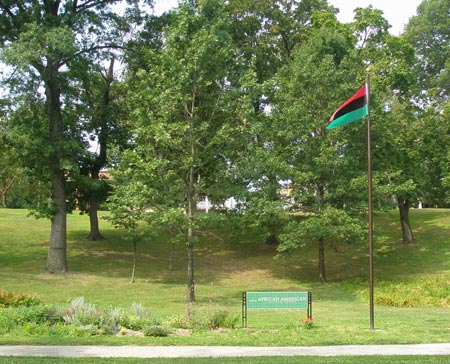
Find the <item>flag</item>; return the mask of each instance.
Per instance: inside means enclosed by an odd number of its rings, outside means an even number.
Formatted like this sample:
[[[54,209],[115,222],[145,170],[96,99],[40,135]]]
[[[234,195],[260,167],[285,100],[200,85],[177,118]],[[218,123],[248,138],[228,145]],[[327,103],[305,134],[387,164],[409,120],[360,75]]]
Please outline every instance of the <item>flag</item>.
[[[367,88],[367,84],[364,84],[356,93],[343,104],[339,107],[331,117],[329,121],[330,122],[326,128],[327,129],[332,129],[358,120],[365,117],[368,113],[368,101],[367,96],[368,92]]]

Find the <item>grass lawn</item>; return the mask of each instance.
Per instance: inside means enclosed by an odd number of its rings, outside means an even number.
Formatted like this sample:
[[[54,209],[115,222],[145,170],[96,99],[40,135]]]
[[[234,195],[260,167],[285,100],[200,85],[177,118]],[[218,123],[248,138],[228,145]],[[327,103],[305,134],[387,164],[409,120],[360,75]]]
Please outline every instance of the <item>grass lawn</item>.
[[[411,221],[417,242],[409,246],[402,245],[397,211],[375,215],[375,252],[375,331],[369,331],[368,280],[368,250],[365,243],[351,244],[327,243],[326,257],[328,284],[319,284],[317,276],[317,248],[314,244],[306,247],[287,259],[275,260],[276,249],[256,239],[250,228],[244,236],[237,236],[225,228],[212,229],[201,235],[195,247],[197,314],[202,315],[212,311],[225,309],[235,316],[241,316],[241,296],[243,291],[312,291],[314,327],[308,331],[299,323],[306,315],[306,311],[249,311],[248,327],[225,330],[194,330],[188,334],[165,337],[102,336],[84,337],[42,335],[14,332],[0,336],[0,344],[123,345],[244,345],[263,346],[430,343],[450,342],[450,210],[411,210]],[[141,303],[164,320],[186,313],[185,295],[187,269],[185,248],[183,244],[173,245],[163,233],[153,241],[145,240],[138,242],[137,281],[131,284],[132,248],[123,231],[112,228],[107,221],[101,220],[101,231],[108,239],[97,243],[84,240],[88,233],[88,217],[74,214],[68,218],[68,261],[71,272],[60,276],[43,272],[49,237],[49,222],[28,217],[26,210],[0,210],[0,290],[33,293],[47,304],[66,305],[72,299],[83,296],[86,301],[96,305],[129,308],[133,302]],[[354,362],[352,358],[318,359],[320,363],[378,363],[359,356]],[[441,357],[431,362],[429,357],[421,357],[417,363],[448,363],[450,359]],[[303,363],[302,359],[284,358],[279,361],[269,358],[270,363]],[[0,363],[29,363],[24,359],[2,358]],[[180,361],[146,361],[146,363],[176,363]],[[140,363],[144,361],[124,361],[124,363]],[[389,358],[383,357],[383,363],[390,363]],[[223,359],[222,363],[252,361],[228,361]],[[66,363],[86,363],[74,360]]]

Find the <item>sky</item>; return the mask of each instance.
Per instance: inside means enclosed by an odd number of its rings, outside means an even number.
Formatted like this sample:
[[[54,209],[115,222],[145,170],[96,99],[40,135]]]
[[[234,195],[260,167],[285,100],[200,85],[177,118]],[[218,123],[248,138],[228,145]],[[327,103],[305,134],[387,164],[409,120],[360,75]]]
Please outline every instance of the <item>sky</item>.
[[[410,17],[415,16],[417,7],[423,0],[328,0],[328,3],[339,9],[338,20],[342,22],[348,22],[353,20],[353,10],[358,7],[365,7],[372,5],[374,8],[382,10],[385,17],[391,25],[390,32],[394,35],[398,35],[402,33]],[[158,14],[177,5],[178,1],[176,0],[155,0],[155,13]]]

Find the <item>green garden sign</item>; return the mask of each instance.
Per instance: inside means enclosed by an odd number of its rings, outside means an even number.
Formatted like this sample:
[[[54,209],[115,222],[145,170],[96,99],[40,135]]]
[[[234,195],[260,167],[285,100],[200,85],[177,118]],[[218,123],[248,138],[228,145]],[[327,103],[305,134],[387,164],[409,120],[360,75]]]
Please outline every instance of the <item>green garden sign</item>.
[[[247,310],[256,309],[303,309],[307,310],[307,317],[312,319],[312,297],[311,292],[243,292],[242,299],[242,310],[243,326],[247,327]]]

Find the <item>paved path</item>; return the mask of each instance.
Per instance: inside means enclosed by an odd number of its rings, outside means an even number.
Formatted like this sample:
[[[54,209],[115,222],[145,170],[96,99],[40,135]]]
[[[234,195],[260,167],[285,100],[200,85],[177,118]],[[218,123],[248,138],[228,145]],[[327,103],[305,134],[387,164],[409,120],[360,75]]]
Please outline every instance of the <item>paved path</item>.
[[[107,357],[160,358],[229,357],[280,356],[332,356],[355,355],[450,355],[450,343],[443,344],[397,345],[354,345],[332,346],[288,347],[262,347],[200,346],[0,346],[0,356],[38,356],[61,357]]]

